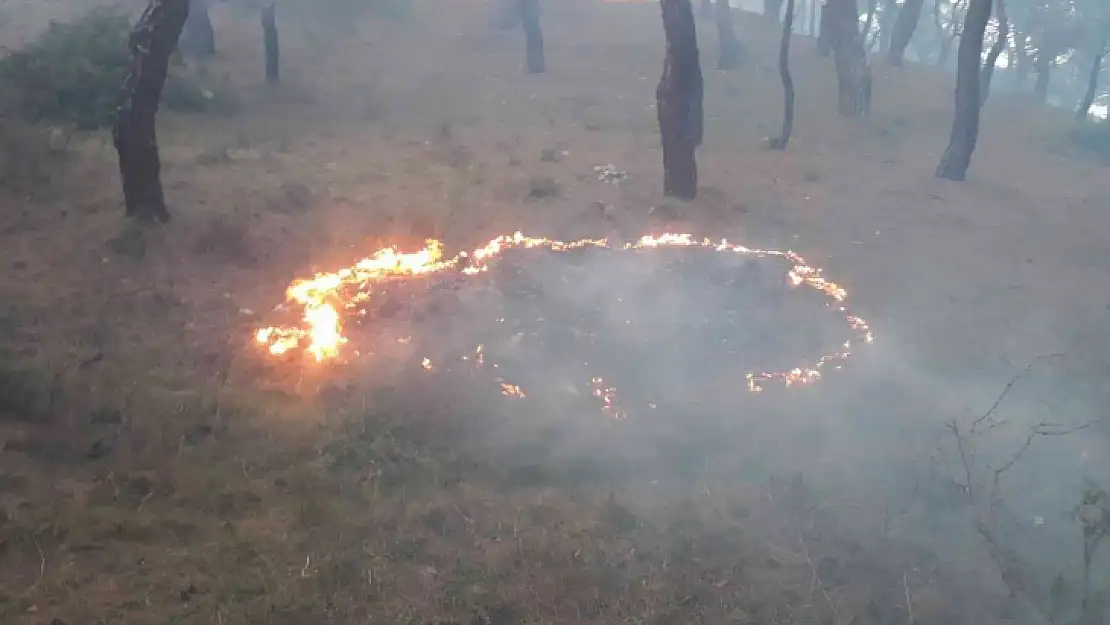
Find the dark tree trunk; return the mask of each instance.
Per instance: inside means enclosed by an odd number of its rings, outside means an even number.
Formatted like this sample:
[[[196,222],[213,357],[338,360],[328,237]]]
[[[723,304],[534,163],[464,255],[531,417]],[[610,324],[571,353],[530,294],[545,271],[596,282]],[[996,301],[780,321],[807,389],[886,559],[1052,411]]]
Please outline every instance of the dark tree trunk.
[[[526,66],[528,73],[536,74],[545,73],[545,60],[543,36],[540,24],[540,13],[538,0],[517,0],[522,24],[526,39]]]
[[[784,112],[782,128],[780,136],[772,140],[770,146],[775,149],[785,149],[791,137],[793,128],[795,101],[795,90],[789,62],[795,0],[787,0],[787,10],[782,30],[779,54],[779,70],[784,92]]]
[[[276,4],[272,2],[263,10],[261,20],[263,31],[265,58],[266,80],[270,83],[277,83],[280,79],[280,54],[279,37],[276,22]]]
[[[1107,53],[1106,42],[1104,41],[1094,57],[1090,73],[1088,79],[1087,89],[1075,115],[1076,121],[1083,121],[1087,120],[1090,114],[1090,109],[1094,102],[1097,93],[1100,73],[1101,73],[1104,59]]]
[[[701,73],[695,25],[690,0],[661,0],[662,17],[666,39],[666,52],[662,76],[656,91],[657,113],[664,155],[664,191],[666,195],[684,199],[695,199],[697,192],[697,170],[695,152],[703,138],[703,78]]]
[[[129,40],[131,63],[124,81],[121,102],[116,111],[113,138],[118,157],[127,216],[146,221],[167,222],[170,218],[160,179],[160,162],[157,144],[155,121],[162,91],[168,74],[170,57],[177,45],[188,15],[189,0],[151,0],[131,34]]]
[[[964,181],[978,140],[981,107],[979,95],[984,32],[991,15],[991,0],[971,0],[959,42],[957,84],[955,98],[955,114],[948,146],[936,171],[936,177],[956,181]]]
[[[998,60],[1002,52],[1007,48],[1010,29],[1005,6],[1005,0],[995,0],[999,25],[999,30],[997,38],[990,49],[982,70],[980,89],[980,104],[984,105],[989,97],[992,80],[995,72]]]
[[[833,25],[833,11],[829,4],[834,0],[824,0],[821,9],[817,42],[817,51],[823,56],[829,56],[835,46],[833,42],[835,34],[835,29]]]
[[[905,56],[905,52],[911,40],[919,22],[925,0],[906,0],[899,11],[894,23],[890,46],[888,53],[888,62],[893,65],[898,66],[902,65]]]
[[[214,29],[208,11],[208,0],[191,0],[188,17],[185,24],[183,35],[185,46],[190,54],[199,57],[211,56],[216,53],[215,36]]]
[[[763,0],[763,7],[764,17],[778,24],[782,13],[783,0]]]
[[[729,0],[716,0],[715,6],[716,20],[720,51],[718,69],[726,71],[735,69],[739,63],[741,55],[741,47],[734,30]]]
[[[870,68],[865,54],[859,29],[859,17],[856,0],[829,0],[826,8],[831,15],[830,21],[832,40],[838,83],[838,108],[841,115],[851,118],[863,117],[869,114],[872,82]]]

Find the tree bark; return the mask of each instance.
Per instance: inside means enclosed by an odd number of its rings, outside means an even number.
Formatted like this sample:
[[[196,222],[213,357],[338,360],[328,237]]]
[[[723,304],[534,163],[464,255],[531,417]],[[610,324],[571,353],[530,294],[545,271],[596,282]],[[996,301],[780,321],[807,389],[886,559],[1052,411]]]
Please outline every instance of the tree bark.
[[[789,62],[795,0],[787,0],[787,10],[783,24],[779,52],[779,72],[784,91],[784,111],[781,135],[771,141],[770,146],[774,149],[785,149],[792,135],[795,109],[795,89],[790,69]]]
[[[838,84],[838,108],[841,115],[851,118],[863,117],[869,114],[870,108],[872,79],[859,28],[859,17],[856,0],[829,0],[826,9],[831,13],[830,22],[833,48]]]
[[[903,64],[906,50],[911,40],[919,22],[925,0],[906,0],[899,11],[894,24],[888,56],[888,62],[892,65],[899,66]]]
[[[216,51],[214,28],[211,21],[208,10],[208,0],[191,0],[191,4],[183,33],[186,46],[191,54],[198,57],[204,57],[214,55]]]
[[[978,140],[981,107],[979,95],[984,32],[991,15],[991,0],[971,0],[959,44],[957,82],[955,98],[955,113],[948,146],[936,171],[936,177],[956,181],[964,181]]]
[[[526,39],[526,67],[529,74],[540,74],[545,72],[544,40],[540,24],[540,13],[538,0],[518,0],[518,4],[521,20]]]
[[[718,69],[725,71],[735,69],[739,63],[741,56],[741,47],[734,30],[729,0],[716,0],[715,7],[715,14],[719,45],[719,58]]]
[[[276,21],[276,4],[272,1],[262,12],[261,22],[263,31],[265,58],[266,79],[268,83],[277,83],[280,79],[280,53],[279,36]]]
[[[980,105],[984,105],[989,97],[992,80],[996,69],[998,60],[1008,43],[1010,29],[1005,6],[1005,0],[995,0],[999,25],[999,31],[996,39],[989,51],[982,70],[980,89]]]
[[[1090,114],[1090,109],[1094,102],[1097,93],[1100,73],[1101,73],[1104,59],[1107,53],[1107,42],[1104,40],[1095,55],[1092,64],[1091,71],[1089,75],[1087,88],[1083,98],[1076,112],[1075,117],[1076,121],[1086,121]]]
[[[782,12],[783,0],[763,0],[763,10],[765,18],[771,20],[777,25],[780,21],[780,17]]]
[[[170,56],[176,48],[188,14],[189,0],[151,0],[129,37],[131,64],[124,80],[121,102],[116,111],[113,138],[118,157],[127,216],[146,221],[168,222],[170,218],[160,178],[161,168],[157,143],[155,122],[161,95],[168,73]]]
[[[698,181],[695,153],[703,138],[703,85],[693,13],[690,0],[661,0],[662,18],[666,39],[666,52],[662,75],[656,91],[657,113],[664,155],[664,191],[666,195],[688,200],[696,198]]]

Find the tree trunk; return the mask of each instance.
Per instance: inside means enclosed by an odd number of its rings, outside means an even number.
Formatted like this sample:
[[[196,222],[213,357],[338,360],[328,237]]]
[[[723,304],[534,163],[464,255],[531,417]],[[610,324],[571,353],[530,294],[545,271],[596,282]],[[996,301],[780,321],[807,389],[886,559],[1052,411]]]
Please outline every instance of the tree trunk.
[[[957,84],[955,98],[955,114],[948,146],[936,171],[936,177],[956,181],[964,181],[978,140],[981,107],[979,95],[984,32],[991,15],[991,0],[971,0],[959,42]]]
[[[819,30],[816,43],[819,54],[826,57],[830,55],[834,47],[833,41],[835,33],[835,29],[833,25],[833,17],[834,13],[830,6],[831,0],[824,0],[822,4],[819,23]]]
[[[1036,78],[1034,84],[1034,94],[1037,100],[1042,103],[1046,102],[1051,76],[1052,69],[1055,63],[1055,55],[1053,51],[1047,47],[1043,47],[1037,51],[1035,61]],[[1047,45],[1042,40],[1042,46]]]
[[[731,8],[729,0],[716,0],[715,9],[716,24],[718,33],[720,52],[718,69],[726,71],[735,69],[739,63],[741,55],[741,46],[735,34],[731,13]]]
[[[280,56],[279,37],[276,22],[276,4],[272,2],[263,10],[261,20],[263,31],[265,58],[266,79],[268,83],[277,83],[280,79]]]
[[[792,35],[793,19],[795,0],[787,0],[787,10],[782,30],[779,55],[779,70],[784,92],[784,112],[782,128],[780,136],[772,140],[770,146],[775,149],[785,149],[792,135],[795,103],[795,90],[789,64],[790,46]]]
[[[1090,109],[1094,102],[1097,93],[1100,74],[1102,70],[1103,61],[1107,53],[1106,42],[1104,41],[1094,57],[1090,73],[1088,79],[1087,89],[1075,115],[1076,121],[1086,121],[1090,114]]]
[[[980,89],[980,104],[984,106],[988,98],[993,77],[1000,55],[1007,48],[1010,29],[1005,6],[1005,0],[995,0],[999,25],[999,31],[996,39],[989,51],[982,70]]]
[[[874,21],[878,6],[878,0],[868,0],[868,9],[861,37],[863,43],[866,51],[870,49],[868,43],[870,39],[872,30],[874,25]]]
[[[192,55],[199,57],[211,56],[216,53],[214,28],[210,19],[208,9],[208,0],[191,0],[191,4],[183,32],[185,46]]]
[[[775,24],[779,23],[783,5],[783,0],[763,0],[763,12],[766,19],[772,20]]]
[[[122,101],[116,111],[113,139],[118,156],[127,216],[146,221],[168,222],[170,218],[160,179],[160,162],[157,144],[155,120],[163,88],[168,74],[170,57],[177,46],[188,14],[189,0],[151,0],[129,37],[131,63],[123,85]]]
[[[880,52],[885,55],[890,53],[892,33],[894,21],[897,15],[897,6],[894,0],[884,0],[883,8],[879,22],[879,38]]]
[[[697,170],[695,152],[703,137],[703,78],[701,72],[695,25],[690,0],[661,0],[662,17],[666,39],[666,52],[663,71],[656,93],[658,119],[664,155],[664,191],[666,195],[684,199],[695,199],[697,192]]]
[[[809,11],[808,30],[808,34],[815,37],[819,35],[818,20],[818,0],[809,0]]]
[[[499,7],[499,11],[497,21],[497,27],[501,30],[514,30],[521,24],[521,13],[517,4],[517,0],[503,0],[503,4]]]
[[[829,0],[827,9],[831,15],[830,20],[832,42],[838,82],[838,108],[841,115],[851,118],[863,117],[869,114],[872,80],[859,29],[859,17],[856,0]]]
[[[522,24],[526,39],[526,67],[529,74],[540,74],[545,72],[545,60],[543,36],[540,24],[540,14],[538,0],[517,0]]]
[[[888,62],[893,65],[898,66],[903,64],[906,49],[910,42],[917,27],[925,0],[906,0],[899,11],[893,27],[890,48],[888,54]]]

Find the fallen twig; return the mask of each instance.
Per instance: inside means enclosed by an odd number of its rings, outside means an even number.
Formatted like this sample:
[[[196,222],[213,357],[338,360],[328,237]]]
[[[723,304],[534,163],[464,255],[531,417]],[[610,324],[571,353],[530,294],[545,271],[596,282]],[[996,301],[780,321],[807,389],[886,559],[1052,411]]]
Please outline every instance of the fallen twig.
[[[837,609],[820,578],[816,566],[810,558],[806,544],[801,534],[799,534],[799,540],[803,550],[803,554],[812,571],[811,590],[814,583],[819,587],[832,613],[834,625],[839,625],[840,623]]]

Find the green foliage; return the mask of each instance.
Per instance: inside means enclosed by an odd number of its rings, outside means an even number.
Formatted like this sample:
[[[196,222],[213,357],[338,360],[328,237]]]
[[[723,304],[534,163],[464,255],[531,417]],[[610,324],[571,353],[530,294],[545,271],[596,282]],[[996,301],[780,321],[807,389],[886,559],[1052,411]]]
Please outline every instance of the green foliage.
[[[0,90],[4,95],[3,109],[28,121],[70,125],[81,131],[109,127],[112,123],[124,78],[131,63],[127,42],[132,28],[128,15],[116,9],[95,10],[72,22],[54,23],[31,45],[0,60]],[[171,70],[161,102],[169,109],[184,112],[203,112],[234,113],[234,102],[226,96],[216,96],[200,87],[187,77]]]
[[[1110,162],[1110,121],[1092,121],[1077,123],[1069,133],[1069,140],[1076,146],[1096,156],[1105,162]]]
[[[83,130],[109,126],[129,61],[127,42],[131,27],[128,17],[118,11],[100,10],[70,23],[52,23],[43,35],[28,47],[0,60],[0,88],[10,94],[16,113],[29,120],[72,123]]]

